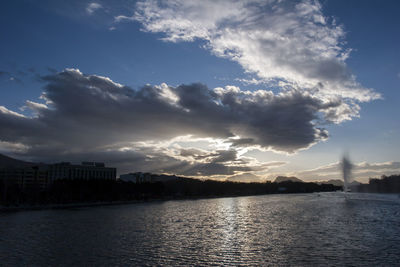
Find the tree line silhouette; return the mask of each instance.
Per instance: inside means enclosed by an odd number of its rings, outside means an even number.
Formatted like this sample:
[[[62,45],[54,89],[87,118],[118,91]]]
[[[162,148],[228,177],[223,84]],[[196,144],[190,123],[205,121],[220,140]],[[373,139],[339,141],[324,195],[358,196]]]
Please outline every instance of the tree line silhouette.
[[[388,176],[382,175],[381,179],[375,178],[370,178],[368,184],[360,184],[353,187],[352,190],[359,192],[381,193],[400,193],[400,176],[399,174],[397,175],[392,175]]]
[[[251,183],[224,181],[206,180],[200,180],[180,177],[174,180],[149,183],[151,182],[140,183],[126,182],[119,180],[89,179],[65,179],[55,180],[48,188],[44,189],[38,187],[32,186],[28,188],[22,188],[15,184],[5,184],[4,181],[0,182],[0,200],[2,205],[36,205],[99,202],[126,201],[143,201],[153,199],[176,199],[231,196],[239,196],[269,194],[282,193],[302,193],[321,192],[341,190],[342,187],[329,184],[323,184],[286,181],[278,183],[271,182],[257,183]]]

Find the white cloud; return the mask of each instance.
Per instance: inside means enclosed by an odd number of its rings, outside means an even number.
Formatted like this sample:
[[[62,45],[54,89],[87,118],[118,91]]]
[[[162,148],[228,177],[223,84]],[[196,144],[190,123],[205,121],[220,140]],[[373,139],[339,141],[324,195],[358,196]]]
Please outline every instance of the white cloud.
[[[171,42],[202,40],[206,42],[205,47],[217,56],[227,58],[240,64],[245,71],[256,75],[258,79],[242,80],[248,83],[258,84],[262,82],[279,86],[282,81],[294,88],[305,90],[322,99],[342,98],[347,100],[347,107],[342,106],[349,111],[347,119],[358,112],[358,107],[355,101],[365,102],[380,98],[380,95],[371,89],[365,88],[358,83],[347,67],[345,62],[351,50],[343,48],[345,32],[342,27],[323,15],[321,5],[316,1],[278,1],[273,0],[263,1],[259,0],[241,1],[228,0],[218,1],[191,1],[179,0],[155,1],[138,1],[134,16],[117,16],[115,21],[128,20],[135,20],[141,22],[145,31],[165,33],[163,40]]]
[[[101,4],[94,2],[91,3],[90,2],[86,8],[86,12],[90,15],[91,15],[97,10],[103,8],[103,6]]]
[[[30,148],[21,143],[12,143],[8,142],[0,141],[0,153],[3,153],[11,151],[15,153],[26,153],[29,149]]]
[[[11,115],[17,117],[25,118],[25,116],[24,115],[10,110],[3,106],[0,106],[0,114],[9,115]]]
[[[133,21],[134,19],[135,18],[126,16],[122,15],[118,15],[120,16],[115,16],[114,18],[114,22],[118,23],[124,21]]]

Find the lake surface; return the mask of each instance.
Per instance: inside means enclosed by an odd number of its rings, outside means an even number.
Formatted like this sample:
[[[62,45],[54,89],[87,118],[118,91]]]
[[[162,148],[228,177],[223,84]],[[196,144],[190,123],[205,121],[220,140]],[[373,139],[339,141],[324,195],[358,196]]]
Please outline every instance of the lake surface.
[[[26,211],[0,214],[0,266],[74,266],[78,265],[93,266],[123,266],[198,265],[219,265],[324,266],[395,266],[400,264],[400,198],[396,195],[365,194],[349,193],[346,198],[342,192],[335,193],[276,195],[157,202],[138,204],[58,210]]]

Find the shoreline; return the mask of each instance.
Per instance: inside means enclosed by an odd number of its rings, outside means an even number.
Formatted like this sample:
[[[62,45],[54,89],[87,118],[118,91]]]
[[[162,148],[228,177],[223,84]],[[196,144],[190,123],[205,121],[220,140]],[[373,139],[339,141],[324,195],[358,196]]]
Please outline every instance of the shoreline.
[[[22,211],[43,210],[58,209],[81,208],[90,207],[107,206],[118,205],[131,204],[142,203],[147,201],[137,200],[130,200],[128,201],[117,201],[95,202],[79,202],[75,203],[55,204],[50,204],[32,205],[10,206],[5,206],[1,205],[0,208],[0,213],[3,212],[13,212]]]
[[[213,195],[211,196],[181,197],[151,198],[142,200],[102,201],[104,202],[82,202],[59,204],[52,204],[32,205],[10,206],[6,206],[0,205],[0,213],[12,212],[41,210],[62,209],[79,208],[107,206],[122,205],[137,204],[142,203],[161,202],[175,200],[196,200],[218,198],[246,197],[251,196],[276,195],[281,195],[304,194],[314,194],[327,193],[325,192],[311,192],[307,193],[301,192],[296,193],[282,193],[260,194],[238,195],[225,195],[221,196]],[[333,192],[340,192],[338,191],[330,191]]]

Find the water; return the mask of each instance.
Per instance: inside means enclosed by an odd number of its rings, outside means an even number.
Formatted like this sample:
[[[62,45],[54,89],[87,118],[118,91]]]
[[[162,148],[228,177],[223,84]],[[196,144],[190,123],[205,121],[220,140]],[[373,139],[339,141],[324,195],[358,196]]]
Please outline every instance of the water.
[[[29,211],[0,214],[0,266],[74,266],[78,265],[93,266],[103,266],[134,265],[138,266],[181,265],[213,265],[330,266],[394,266],[400,263],[400,198],[395,195],[363,194],[349,193],[346,198],[339,193],[276,195],[158,202],[139,204],[58,210]]]

